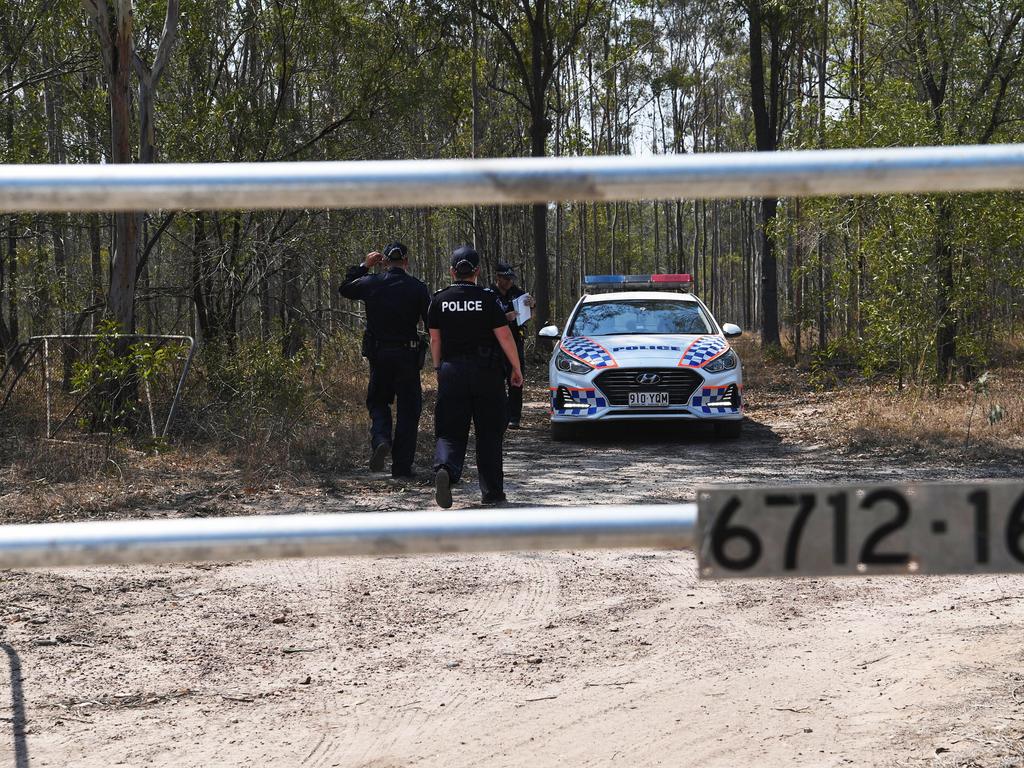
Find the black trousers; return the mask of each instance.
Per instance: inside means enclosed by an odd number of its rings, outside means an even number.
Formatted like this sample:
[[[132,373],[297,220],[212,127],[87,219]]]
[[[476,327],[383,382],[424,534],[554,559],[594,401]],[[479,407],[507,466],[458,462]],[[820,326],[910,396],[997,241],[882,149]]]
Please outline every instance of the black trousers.
[[[375,448],[382,443],[390,443],[392,447],[392,474],[409,474],[412,470],[419,422],[422,409],[422,394],[417,352],[406,348],[383,348],[378,350],[370,361],[370,378],[366,402],[371,420],[371,447]],[[397,398],[397,413],[393,430],[391,405]]]
[[[502,447],[503,437],[508,421],[503,369],[497,366],[483,367],[474,359],[443,361],[438,374],[438,391],[435,415],[435,432],[437,440],[433,470],[446,468],[453,482],[459,481],[462,476],[467,448],[470,423],[474,425],[476,442],[476,461],[483,500],[494,501],[504,499]]]
[[[506,365],[506,373],[505,378],[507,386],[508,408],[508,422],[517,424],[521,422],[522,418],[523,396],[523,386],[516,387],[511,384],[511,368]],[[522,338],[516,338],[516,344],[522,372],[525,377],[525,361],[524,344]]]

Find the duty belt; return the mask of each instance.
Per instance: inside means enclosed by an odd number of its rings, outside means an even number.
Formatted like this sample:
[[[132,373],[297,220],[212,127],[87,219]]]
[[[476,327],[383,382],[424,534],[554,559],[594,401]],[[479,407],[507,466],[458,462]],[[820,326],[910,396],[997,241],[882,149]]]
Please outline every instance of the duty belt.
[[[381,349],[405,349],[414,350],[418,349],[419,342],[416,340],[410,340],[406,341],[381,341],[377,342],[377,347]]]
[[[484,359],[490,359],[498,363],[502,359],[500,349],[482,348],[478,350],[446,355],[442,355],[442,362],[478,362]]]

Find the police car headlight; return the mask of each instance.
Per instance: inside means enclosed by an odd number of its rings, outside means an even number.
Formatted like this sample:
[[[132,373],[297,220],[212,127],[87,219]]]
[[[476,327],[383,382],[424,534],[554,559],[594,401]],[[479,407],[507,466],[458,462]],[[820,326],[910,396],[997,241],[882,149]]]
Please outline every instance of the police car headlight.
[[[710,373],[717,373],[733,369],[737,366],[738,359],[735,353],[730,349],[729,351],[707,364],[703,369]]]
[[[578,374],[585,374],[593,370],[592,367],[574,358],[562,351],[559,351],[555,363],[557,369],[564,372],[568,372]]]

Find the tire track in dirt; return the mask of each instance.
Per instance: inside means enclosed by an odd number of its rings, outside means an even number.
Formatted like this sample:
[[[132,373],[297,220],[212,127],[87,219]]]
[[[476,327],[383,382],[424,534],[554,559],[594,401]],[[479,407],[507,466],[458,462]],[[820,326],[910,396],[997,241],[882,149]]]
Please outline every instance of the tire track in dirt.
[[[517,553],[506,557],[493,558],[491,564],[495,572],[500,574],[504,565],[511,561],[515,564],[517,592],[508,605],[500,608],[494,612],[504,627],[517,627],[525,625],[544,625],[559,606],[560,584],[558,572],[563,557],[558,553]]]
[[[379,637],[395,636],[402,623],[402,616],[394,616],[385,622],[376,602],[364,601],[361,597],[372,597],[378,586],[377,580],[372,583],[358,573],[352,573],[346,561],[331,558],[320,562],[321,583],[326,592],[326,603],[333,614],[349,618],[349,623],[337,626],[323,639],[333,659],[339,659],[352,654],[353,649],[368,648],[370,658],[366,659],[366,670],[341,667],[356,686],[355,700],[340,693],[326,693],[318,726],[320,737],[319,748],[307,764],[313,768],[337,765],[368,764],[387,753],[393,740],[394,727],[402,725],[402,720],[378,714],[376,699],[380,697],[376,680],[382,669],[371,670],[370,666],[382,662],[369,628],[375,625],[372,635]],[[385,559],[372,561],[388,576],[394,571],[393,562]],[[363,677],[369,678],[361,691],[358,685]],[[340,724],[338,714],[346,713]]]
[[[328,742],[320,746],[311,765],[350,764],[363,764],[377,756],[388,755],[397,744],[418,744],[451,721],[460,721],[462,708],[469,698],[459,690],[458,671],[445,668],[433,681],[428,706],[403,706],[396,711],[393,704],[384,709],[372,700],[356,711],[353,726],[345,730],[343,740],[326,720],[323,725],[334,731]],[[529,559],[515,559],[510,573],[491,557],[478,556],[470,559],[470,563],[453,558],[436,561],[439,565],[424,581],[435,598],[445,592],[444,586],[464,578],[463,571],[473,571],[473,585],[468,591],[469,602],[448,619],[452,629],[461,628],[467,636],[470,627],[482,627],[492,631],[509,617],[517,621],[536,614],[542,605],[550,601],[552,580],[549,567]],[[401,561],[375,561],[385,571],[384,578],[393,581]],[[439,668],[439,661],[428,652],[419,659]],[[473,654],[463,652],[460,666],[466,666]],[[431,623],[443,620],[443,614],[434,610]],[[413,579],[425,579],[420,574]],[[501,586],[494,589],[495,580]],[[337,608],[344,609],[346,601]]]
[[[97,590],[72,603],[64,594],[72,585],[13,578],[0,587],[0,600],[30,603],[49,623],[29,624],[32,612],[5,629],[25,647],[26,694],[35,720],[30,748],[38,761],[95,767],[118,762],[180,766],[231,763],[324,766],[608,764],[793,765],[891,764],[922,765],[997,765],[1023,731],[1016,697],[1024,685],[1018,639],[1024,613],[1014,577],[699,582],[690,552],[549,552],[526,554],[289,561],[206,567],[72,571],[70,578]],[[507,471],[512,500],[532,504],[691,501],[696,487],[713,482],[823,482],[1013,476],[1014,466],[954,464],[868,453],[850,455],[794,441],[791,421],[810,417],[784,405],[760,410],[740,441],[718,442],[702,430],[611,430],[572,444],[552,443],[531,409],[526,432],[509,433]],[[67,690],[93,697],[105,687],[128,693],[191,687],[190,695],[135,710],[100,707],[59,727],[43,704]],[[353,494],[318,507],[323,510],[430,508],[430,489],[360,476],[350,478]],[[99,624],[89,648],[28,645],[35,636],[83,633],[90,623]],[[469,477],[459,502],[475,502],[475,477]],[[280,498],[272,511],[309,506]],[[75,620],[60,618],[64,603],[76,607]],[[249,694],[242,700],[224,700],[223,692]],[[311,652],[283,654],[288,644]]]
[[[633,586],[630,596],[617,595],[599,603],[606,613],[586,625],[608,637],[622,638],[623,642],[615,646],[615,657],[596,670],[570,669],[566,678],[553,686],[559,698],[550,702],[523,704],[541,711],[527,713],[526,735],[521,740],[502,744],[500,748],[483,755],[484,761],[500,761],[521,751],[536,752],[540,743],[546,755],[557,755],[559,763],[584,765],[612,758],[631,762],[641,754],[623,747],[609,753],[607,746],[595,754],[593,740],[585,736],[597,721],[610,733],[616,733],[619,726],[628,731],[636,731],[636,721],[645,719],[638,711],[654,705],[663,716],[666,711],[664,705],[678,697],[678,689],[669,671],[677,668],[677,653],[669,644],[659,642],[645,618],[661,609],[669,596],[656,573],[639,573],[636,581],[644,587]],[[573,606],[572,615],[562,615],[555,620],[566,623],[595,612],[592,604],[588,606]],[[639,653],[635,641],[641,637],[653,638],[652,648]],[[657,634],[663,635],[673,627],[660,627]],[[635,624],[645,627],[638,633],[632,631]],[[649,561],[645,558],[637,561],[646,567]]]

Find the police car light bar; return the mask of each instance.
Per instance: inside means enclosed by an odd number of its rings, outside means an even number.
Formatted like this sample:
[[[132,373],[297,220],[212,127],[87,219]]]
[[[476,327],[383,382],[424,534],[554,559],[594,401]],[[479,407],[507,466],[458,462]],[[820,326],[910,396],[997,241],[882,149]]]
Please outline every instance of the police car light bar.
[[[679,274],[623,275],[588,275],[584,277],[584,287],[595,291],[651,289],[658,290],[689,290],[692,286],[692,278],[690,274],[683,273]]]

